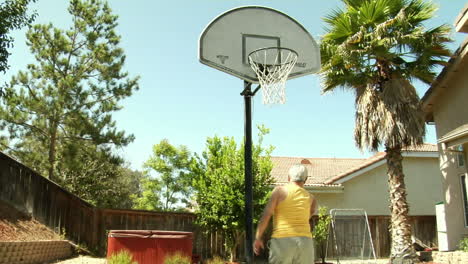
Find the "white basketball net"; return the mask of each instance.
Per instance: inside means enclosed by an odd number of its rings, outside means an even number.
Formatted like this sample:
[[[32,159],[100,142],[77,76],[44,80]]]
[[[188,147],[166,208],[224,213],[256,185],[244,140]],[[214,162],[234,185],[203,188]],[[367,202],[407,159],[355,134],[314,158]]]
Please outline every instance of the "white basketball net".
[[[257,75],[262,91],[263,104],[284,104],[286,100],[285,85],[289,75],[296,63],[298,56],[296,52],[287,48],[273,47],[271,48],[266,48],[260,49],[249,54],[249,63]]]

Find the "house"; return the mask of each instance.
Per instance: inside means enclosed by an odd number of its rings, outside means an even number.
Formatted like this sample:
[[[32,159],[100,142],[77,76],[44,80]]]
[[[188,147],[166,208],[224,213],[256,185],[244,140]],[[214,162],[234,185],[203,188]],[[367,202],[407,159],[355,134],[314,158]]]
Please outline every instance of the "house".
[[[426,116],[426,121],[435,124],[440,158],[440,168],[443,179],[443,203],[438,208],[437,222],[439,239],[439,249],[446,251],[457,249],[459,241],[464,237],[468,236],[468,209],[467,192],[468,186],[467,173],[468,137],[468,39],[467,36],[458,49],[422,98],[422,103]],[[456,31],[468,33],[468,3],[457,18],[455,24]]]
[[[306,166],[309,175],[304,187],[315,195],[320,206],[325,206],[329,208],[344,209],[356,208],[365,209],[368,215],[379,216],[390,216],[387,169],[385,153],[380,152],[367,159],[316,158],[282,157],[271,157],[274,166],[271,173],[277,186],[287,182],[287,172],[291,165],[300,163]],[[407,198],[410,206],[410,215],[416,216],[429,215],[435,216],[435,204],[442,201],[442,184],[439,167],[437,146],[432,144],[426,144],[418,148],[402,152],[403,158],[403,168],[408,194]]]
[[[325,206],[329,209],[364,209],[367,214],[375,252],[378,258],[387,258],[390,254],[390,246],[391,240],[389,231],[390,217],[387,166],[384,152],[380,152],[367,159],[319,158],[283,157],[272,157],[273,168],[271,173],[275,181],[275,185],[286,184],[288,171],[291,165],[300,163],[305,165],[308,170],[308,178],[305,184],[305,189],[309,190],[317,198],[319,206]],[[407,149],[402,152],[408,203],[410,208],[409,219],[413,229],[412,236],[429,246],[437,246],[436,217],[435,205],[442,200],[442,183],[437,150],[437,145],[431,144],[426,144],[417,148]],[[346,233],[342,235],[350,239],[347,243],[362,243],[362,234],[359,230],[360,226],[348,227]],[[350,250],[349,257],[353,254]]]

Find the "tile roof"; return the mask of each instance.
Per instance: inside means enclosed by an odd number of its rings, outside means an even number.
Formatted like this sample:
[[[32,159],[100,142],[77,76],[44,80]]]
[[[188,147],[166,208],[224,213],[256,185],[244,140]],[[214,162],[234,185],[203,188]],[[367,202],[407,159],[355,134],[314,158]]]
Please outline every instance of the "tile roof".
[[[270,157],[274,165],[271,174],[275,180],[275,184],[280,184],[288,181],[287,176],[289,168],[295,164],[301,163],[305,165],[308,171],[309,177],[304,185],[309,186],[335,186],[334,182],[346,176],[369,166],[384,159],[385,159],[385,152],[379,152],[369,158],[365,159],[337,158],[312,158],[290,157]],[[403,150],[405,152],[437,152],[437,145],[433,144],[424,144],[417,147],[410,147]]]
[[[360,170],[373,164],[384,159],[385,159],[386,153],[384,152],[378,152],[378,153],[371,157],[367,159],[363,162],[354,167],[349,168],[341,173],[333,177],[331,177],[325,181],[325,184],[331,184],[336,181],[350,174]]]
[[[416,152],[437,152],[438,150],[438,148],[436,144],[432,144],[426,143],[416,147],[412,147],[404,148],[403,151]]]
[[[355,166],[363,162],[366,159],[353,159],[331,158],[312,158],[290,157],[270,157],[274,165],[271,173],[276,183],[284,183],[288,181],[288,171],[291,166],[302,162],[306,167],[308,171],[309,177],[306,182],[306,185],[313,184],[322,184],[329,178],[337,175],[348,168]],[[309,164],[305,164],[303,163],[309,162]]]
[[[345,171],[334,177],[331,177],[323,183],[327,184],[331,184],[336,181],[345,177],[350,174],[358,171],[369,166],[378,162],[385,159],[386,153],[384,152],[379,152],[367,159],[363,162],[354,167],[352,167]],[[401,150],[404,152],[438,152],[437,145],[433,144],[427,144],[427,143],[419,146],[413,147],[408,147]]]
[[[303,185],[305,186],[303,187],[340,187],[343,185],[341,184],[331,184],[315,183],[308,183]],[[272,184],[275,186],[278,185],[284,185],[284,182],[277,182]]]

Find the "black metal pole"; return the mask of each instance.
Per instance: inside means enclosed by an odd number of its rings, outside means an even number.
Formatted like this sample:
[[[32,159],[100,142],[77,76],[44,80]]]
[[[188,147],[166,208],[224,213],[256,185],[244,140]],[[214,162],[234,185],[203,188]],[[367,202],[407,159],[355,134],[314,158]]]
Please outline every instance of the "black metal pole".
[[[246,257],[246,263],[249,264],[253,263],[254,258],[253,249],[253,187],[252,164],[252,133],[251,100],[254,94],[252,93],[251,88],[252,83],[244,81],[244,91],[240,94],[244,96],[245,110],[245,147],[244,152],[245,172],[245,220],[246,224],[245,229],[245,235],[246,239],[245,243]]]

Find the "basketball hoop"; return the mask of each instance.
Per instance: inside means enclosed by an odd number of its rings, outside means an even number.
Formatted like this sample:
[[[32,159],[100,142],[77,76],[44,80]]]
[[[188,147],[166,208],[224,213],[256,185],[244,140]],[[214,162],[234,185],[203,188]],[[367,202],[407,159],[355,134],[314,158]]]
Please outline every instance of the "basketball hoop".
[[[251,67],[255,72],[256,74],[262,89],[263,104],[284,104],[286,100],[285,91],[285,84],[290,73],[296,64],[298,56],[297,52],[289,48],[277,47],[269,47],[255,50],[248,55],[249,62]]]
[[[315,73],[320,70],[320,47],[306,29],[293,18],[282,12],[271,8],[259,6],[241,6],[227,11],[214,18],[207,26],[200,36],[198,53],[200,62],[215,69],[239,78],[244,81],[242,95],[244,99],[245,108],[245,142],[244,146],[245,204],[245,259],[247,264],[254,263],[253,242],[253,190],[252,147],[252,99],[258,87],[252,92],[251,87],[253,83],[259,82],[263,92],[263,104],[285,103],[285,83],[288,78],[296,78]],[[280,45],[288,48],[279,48]]]

